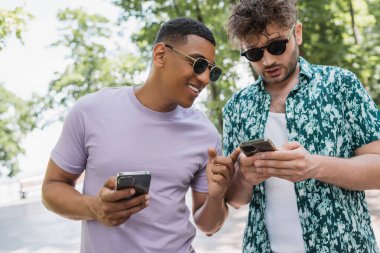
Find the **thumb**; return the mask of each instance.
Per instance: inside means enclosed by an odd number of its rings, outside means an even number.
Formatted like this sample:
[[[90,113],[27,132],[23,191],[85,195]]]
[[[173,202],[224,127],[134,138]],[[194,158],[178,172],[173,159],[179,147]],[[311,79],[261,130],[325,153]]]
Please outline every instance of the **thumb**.
[[[216,152],[215,148],[208,148],[208,161],[210,162],[217,156],[217,152]]]
[[[240,147],[237,147],[229,156],[232,160],[234,164],[238,159],[239,157],[241,150],[240,152]]]

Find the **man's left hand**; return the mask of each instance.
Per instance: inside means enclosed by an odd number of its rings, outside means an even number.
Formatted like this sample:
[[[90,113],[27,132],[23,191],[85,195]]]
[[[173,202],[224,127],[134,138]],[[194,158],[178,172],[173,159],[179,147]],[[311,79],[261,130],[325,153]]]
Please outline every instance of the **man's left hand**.
[[[295,182],[302,181],[310,178],[314,178],[316,174],[316,167],[317,169],[316,159],[313,159],[314,156],[309,153],[300,143],[296,142],[289,142],[279,149],[278,151],[264,152],[258,155],[258,159],[254,163],[255,171],[264,175],[265,176],[272,176],[288,180],[288,181]]]
[[[239,156],[240,152],[239,148],[235,149],[233,153],[227,157],[221,156],[217,156],[215,149],[209,147],[208,152],[208,156],[209,156],[207,165],[206,170],[208,182],[208,196],[216,198],[224,198],[226,192],[230,184],[235,170],[234,166]]]

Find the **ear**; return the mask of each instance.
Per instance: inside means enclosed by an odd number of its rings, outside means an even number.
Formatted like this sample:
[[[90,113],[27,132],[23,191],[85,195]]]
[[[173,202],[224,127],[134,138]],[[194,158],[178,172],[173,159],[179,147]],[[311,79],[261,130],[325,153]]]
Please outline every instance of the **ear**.
[[[165,60],[167,51],[164,43],[159,43],[154,46],[152,56],[153,61],[153,65],[157,67],[163,67],[164,65]]]
[[[295,37],[297,45],[299,46],[301,45],[303,41],[302,36],[302,30],[303,26],[302,23],[298,22],[297,23],[295,29]]]

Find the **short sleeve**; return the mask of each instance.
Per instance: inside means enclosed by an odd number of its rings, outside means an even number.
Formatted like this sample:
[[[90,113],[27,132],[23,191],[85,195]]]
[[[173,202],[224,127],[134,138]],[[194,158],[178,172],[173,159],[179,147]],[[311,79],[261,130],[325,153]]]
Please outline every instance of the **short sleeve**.
[[[353,137],[352,140],[353,141],[352,146],[354,150],[372,142],[380,139],[380,114],[377,106],[356,76],[352,73],[348,72],[347,76],[344,77],[343,81],[346,88],[346,105],[347,111],[345,115],[348,126]]]
[[[85,128],[80,104],[76,104],[70,111],[67,116],[64,122],[61,134],[56,144],[51,153],[51,158],[59,167],[68,172],[75,174],[79,174],[83,172],[85,168],[87,160],[87,153],[85,147]]]

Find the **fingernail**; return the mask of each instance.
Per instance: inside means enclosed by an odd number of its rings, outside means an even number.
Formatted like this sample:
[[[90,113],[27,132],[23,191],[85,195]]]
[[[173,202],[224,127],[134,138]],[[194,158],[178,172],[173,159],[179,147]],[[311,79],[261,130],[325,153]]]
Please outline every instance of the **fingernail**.
[[[145,195],[145,199],[148,200],[150,199],[149,195]]]
[[[135,194],[135,190],[133,189],[131,189],[130,192],[130,194]]]

